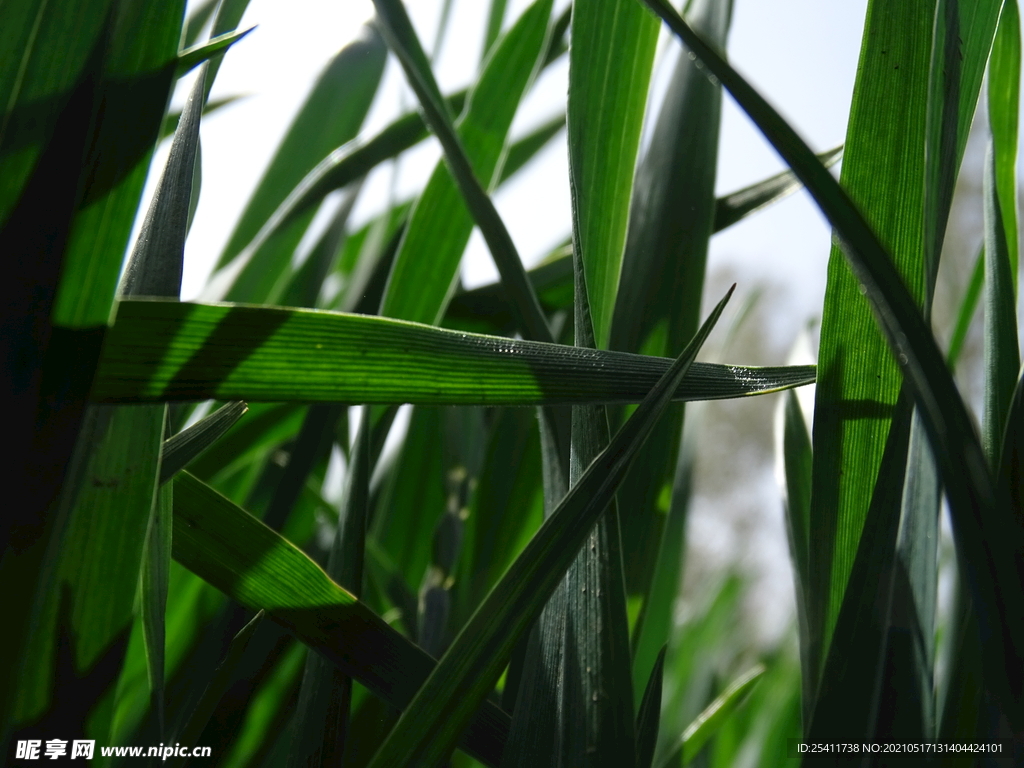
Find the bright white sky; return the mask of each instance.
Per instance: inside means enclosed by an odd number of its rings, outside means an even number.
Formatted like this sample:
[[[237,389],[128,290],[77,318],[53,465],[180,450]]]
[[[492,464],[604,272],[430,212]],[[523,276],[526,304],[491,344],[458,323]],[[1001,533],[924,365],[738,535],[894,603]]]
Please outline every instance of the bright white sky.
[[[197,297],[214,261],[271,154],[322,67],[372,13],[370,0],[252,0],[241,27],[260,26],[227,54],[212,96],[248,94],[247,98],[203,120],[203,177],[200,203],[186,249],[183,299]],[[824,149],[842,143],[858,54],[866,0],[736,0],[729,50],[732,61],[798,128],[814,149]],[[795,325],[819,311],[830,239],[827,226],[807,197],[801,193],[713,239],[711,264],[733,264],[752,281],[770,276],[791,286]],[[528,265],[569,234],[570,210],[564,133],[528,168],[496,195],[496,203]],[[781,170],[780,161],[741,112],[726,98],[718,176],[719,192],[729,191]],[[435,69],[443,91],[467,86],[475,76],[488,4],[479,0],[455,0],[450,30]],[[564,108],[568,69],[565,61],[546,72],[524,103],[512,132],[522,133]],[[414,103],[393,60],[386,70],[385,83],[363,129],[369,136]],[[401,164],[397,187],[399,194],[414,194],[440,155],[432,140],[410,154]],[[389,165],[371,177],[353,216],[364,221],[387,200],[393,171]],[[474,234],[464,264],[464,280],[471,285],[495,279],[496,273],[479,233]],[[407,4],[426,48],[433,42],[442,0],[416,0]],[[660,93],[678,48],[663,32],[653,92]],[[506,25],[528,4],[526,0],[510,0]]]

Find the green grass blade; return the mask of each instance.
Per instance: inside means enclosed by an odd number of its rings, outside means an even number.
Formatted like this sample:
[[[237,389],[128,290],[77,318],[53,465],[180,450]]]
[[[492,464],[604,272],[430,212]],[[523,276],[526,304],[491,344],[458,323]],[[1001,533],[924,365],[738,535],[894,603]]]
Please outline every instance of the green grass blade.
[[[362,182],[357,182],[347,193],[337,211],[301,266],[292,273],[289,283],[281,295],[281,303],[286,306],[307,307],[317,307],[320,303],[320,297],[325,287],[324,282],[328,276],[339,271],[338,265],[346,238],[348,219],[362,189]],[[360,268],[358,264],[352,270]]]
[[[634,717],[634,695],[630,673],[630,645],[623,570],[623,552],[617,501],[612,497],[564,576],[564,643],[567,650],[562,663],[561,680],[555,678],[555,685],[563,689],[560,710],[561,727],[555,743],[564,745],[562,759],[573,765],[611,766],[635,766],[637,750]],[[573,406],[571,416],[570,489],[577,484],[586,469],[609,444],[609,425],[604,406]],[[576,348],[594,349],[595,342],[582,259],[574,255],[575,305],[574,333]]]
[[[117,319],[107,338],[92,397],[102,403],[216,399],[252,402],[315,401],[394,403],[513,405],[638,402],[671,364],[669,359],[600,351],[584,351],[557,345],[453,332],[390,319],[310,310],[194,304],[154,300],[126,300],[119,304]],[[814,366],[762,368],[695,363],[674,398],[682,400],[727,398],[783,389],[813,382]]]
[[[516,330],[516,318],[501,282],[495,282],[455,294],[448,306],[443,323],[445,327],[479,333],[512,336]],[[551,258],[527,273],[543,309],[547,312],[571,309],[573,302],[573,279],[571,253],[571,245],[556,249]]]
[[[1007,225],[1002,216],[1004,207],[999,197],[994,147],[991,143],[986,154],[984,188],[985,252],[984,318],[985,322],[985,394],[983,428],[983,446],[991,466],[998,467],[999,454],[1004,428],[1020,365],[1017,323],[1017,307],[1014,277],[1014,259],[1008,250]],[[1015,218],[1009,224],[1016,232]]]
[[[466,523],[463,554],[460,559],[461,575],[456,577],[456,584],[459,589],[456,607],[456,627],[468,618],[526,544],[543,519],[543,491],[541,483],[541,454],[535,413],[526,409],[504,408],[499,411],[485,448],[481,474]]]
[[[401,0],[374,0],[390,46],[394,50],[423,109],[426,121],[442,145],[446,162],[438,167],[413,213],[412,220],[396,259],[381,310],[383,315],[436,324],[452,290],[458,264],[475,221],[481,231],[519,315],[519,326],[527,337],[545,341],[553,340],[513,241],[487,193],[497,169],[506,135],[519,101],[538,70],[548,30],[551,0],[536,0],[508,34],[503,37],[470,100],[470,109],[457,132]],[[446,232],[449,219],[453,225]]]
[[[236,401],[224,405],[186,429],[165,440],[163,445],[161,462],[160,483],[166,482],[196,459],[232,428],[247,411],[248,407],[244,402]]]
[[[71,231],[62,269],[61,285],[53,315],[56,323],[70,326],[106,323],[109,316],[110,302],[145,181],[151,155],[173,83],[175,56],[184,13],[184,2],[149,5],[123,5],[113,18],[110,49],[104,69],[103,106],[91,148],[83,163],[89,178]],[[126,81],[136,80],[138,88],[126,87]]]
[[[781,459],[785,481],[784,506],[787,537],[793,567],[801,667],[802,697],[802,722],[806,731],[810,727],[815,695],[814,682],[817,674],[810,668],[809,645],[809,628],[807,610],[807,593],[811,590],[809,567],[811,539],[809,535],[810,525],[812,466],[813,458],[811,440],[796,393],[787,393],[780,403],[781,423],[776,425],[777,433],[781,425]]]
[[[166,624],[165,619],[169,581],[172,540],[172,488],[166,485],[158,489],[151,513],[142,556],[141,579],[141,610],[151,694],[151,705],[157,713],[159,735],[161,739],[167,739],[165,707]]]
[[[179,78],[201,64],[224,52],[236,43],[248,35],[255,27],[242,31],[235,31],[222,34],[206,42],[187,49],[179,53],[175,75]]]
[[[934,25],[931,62],[929,70],[930,86],[927,121],[927,138],[925,190],[925,258],[926,310],[930,308],[933,289],[956,180],[976,110],[982,82],[997,27],[1002,0],[978,0],[969,4],[956,0],[937,0],[926,7],[934,6],[934,15],[927,20]]]
[[[685,730],[680,740],[683,751],[684,764],[690,762],[722,725],[726,718],[736,710],[745,700],[747,695],[767,670],[762,664],[757,664],[736,678]],[[659,766],[665,766],[664,762]]]
[[[294,733],[289,763],[295,766],[342,765],[348,737],[353,682],[350,677],[319,655],[308,653],[296,709]],[[341,502],[338,526],[325,571],[335,582],[357,597],[362,595],[363,571],[371,469],[369,407],[364,407],[344,496]]]
[[[292,255],[313,216],[313,209],[298,217],[255,251],[242,252],[267,220],[309,172],[334,148],[354,138],[363,122],[378,88],[386,57],[386,49],[379,35],[370,27],[363,37],[345,47],[328,64],[292,122],[235,226],[218,261],[219,268],[231,265],[216,278],[231,285],[225,294],[228,299],[275,303],[276,292],[283,290],[282,275],[286,275]]]
[[[512,333],[515,326],[508,300],[500,283],[493,283],[456,294],[449,304],[444,325],[482,333]],[[787,171],[721,197],[716,200],[713,234],[726,229],[752,213],[783,198],[792,191],[802,186],[792,171]],[[527,272],[544,310],[549,313],[559,309],[568,309],[572,304],[572,283],[571,246],[558,249],[539,266]],[[540,128],[535,134],[525,137],[511,146],[502,175],[512,175],[507,171],[516,164],[519,153],[537,144],[545,128]],[[817,155],[829,167],[841,157],[841,147]]]
[[[146,296],[178,297],[180,293],[184,248],[191,201],[195,161],[199,138],[199,128],[202,111],[202,96],[207,68],[203,67],[183,109],[182,117],[177,126],[166,165],[144,220],[136,243],[125,269],[119,289],[120,295],[133,297]]]
[[[652,768],[659,727],[662,692],[662,682],[665,654],[668,646],[663,646],[657,656],[641,701],[636,727],[637,737],[637,754],[636,763],[639,768]]]
[[[988,91],[989,121],[994,149],[994,169],[996,195],[1005,234],[1007,252],[1010,263],[1010,275],[1016,296],[1019,252],[1018,225],[1018,193],[1016,176],[1019,121],[1021,66],[1021,40],[1019,7],[1016,0],[1004,0],[993,44],[989,65]]]
[[[203,29],[218,9],[219,0],[203,0],[189,12],[182,32],[181,47],[186,48],[196,44]]]
[[[181,115],[181,111],[171,111],[165,116],[160,133],[160,139],[162,140],[173,135]],[[219,99],[208,101],[204,107],[203,114],[206,115],[214,112],[244,97],[242,96],[232,96]]]
[[[442,409],[417,406],[413,411],[403,447],[379,504],[373,523],[373,538],[404,578],[406,588],[417,597],[431,560],[432,552],[427,543],[431,540],[435,526],[445,513],[447,501],[445,453],[439,449],[445,439]],[[417,622],[416,614],[410,620]]]
[[[249,0],[222,0],[213,21],[210,37],[215,38],[219,36],[236,30],[249,4]],[[208,101],[212,87],[224,57],[219,56],[211,59],[207,81],[204,102]]]
[[[571,23],[573,39],[587,43],[571,46],[567,119],[573,215],[574,247],[583,260],[597,348],[608,347],[626,239],[634,172],[658,29],[657,24],[634,3],[620,0],[601,0],[574,7]]]
[[[330,453],[339,419],[345,406],[341,404],[318,405],[310,406],[290,453],[284,471],[277,483],[266,511],[262,518],[264,523],[275,530],[282,530],[303,490],[314,467],[326,460]]]
[[[689,420],[685,425],[677,421],[677,428],[683,429],[670,488],[671,495],[665,512],[654,566],[633,634],[633,657],[632,670],[634,690],[639,690],[649,676],[658,652],[658,642],[663,645],[671,640],[674,622],[673,617],[682,579],[686,546],[686,527],[693,490],[693,475],[696,456],[695,435],[699,419],[696,412],[691,411]]]
[[[1009,490],[1013,513],[1019,516],[1024,515],[1024,425],[1024,374],[1023,369],[1018,379],[1010,407],[1002,444],[999,479]]]
[[[736,665],[735,648],[723,643],[741,618],[742,580],[733,573],[712,585],[685,624],[674,632],[666,656],[659,737],[653,764],[659,766],[670,760],[675,765],[681,765],[680,736],[714,697],[720,684],[718,670]]]
[[[265,616],[264,611],[260,610],[232,639],[227,653],[217,669],[182,729],[175,737],[178,743],[197,744],[211,717],[236,676],[243,655],[255,631]],[[174,758],[169,768],[182,768],[188,762],[188,758]]]
[[[738,222],[747,216],[793,193],[801,188],[802,184],[793,171],[788,170],[717,199],[714,220],[714,232],[719,232]],[[843,144],[816,156],[827,167],[831,167],[842,158]]]
[[[677,63],[647,151],[637,168],[611,335],[610,348],[639,353],[657,324],[667,324],[661,335],[664,341],[649,353],[664,354],[683,345],[698,326],[708,241],[712,233],[716,204],[714,193],[722,91],[683,53]],[[732,2],[690,2],[686,15],[693,27],[723,49],[732,12]],[[678,439],[678,429],[671,439]]]
[[[299,405],[277,403],[273,404],[248,404],[247,416],[231,428],[207,450],[197,457],[190,467],[190,471],[201,479],[208,481],[220,473],[228,473],[253,461],[254,456],[269,446],[278,444],[298,432],[306,409]]]
[[[897,543],[897,577],[894,581],[886,662],[880,696],[881,703],[875,737],[877,741],[932,740],[936,734],[934,679],[937,589],[938,581],[938,551],[941,487],[936,466],[920,416],[916,414],[912,420],[902,503],[902,517]]]
[[[510,145],[502,166],[498,182],[499,186],[521,169],[565,127],[565,115],[558,115],[540,126]]]
[[[980,299],[984,282],[985,261],[984,246],[976,257],[969,282],[966,288],[958,309],[956,323],[951,337],[947,359],[951,370],[955,368]]]
[[[877,319],[917,399],[946,486],[957,538],[966,551],[972,592],[983,625],[999,649],[985,658],[988,677],[1004,704],[1019,699],[1022,677],[1014,671],[1017,649],[1024,646],[1024,631],[1016,617],[1024,615],[1024,605],[1018,606],[1020,590],[1001,586],[1020,583],[1018,575],[1012,570],[1013,554],[1022,536],[1014,521],[993,517],[999,502],[973,425],[931,334],[884,248],[844,192],[793,131],[735,71],[696,36],[662,0],[647,0],[728,88],[798,175],[839,233],[847,260],[870,300]]]
[[[909,396],[905,395],[898,402],[884,452],[879,476],[870,499],[869,510],[831,644],[817,688],[813,716],[808,732],[808,739],[826,739],[846,733],[852,741],[868,740],[874,737],[885,665],[894,583],[907,574],[899,574],[896,553],[904,478],[906,471],[912,409]]]
[[[488,14],[484,40],[482,48],[482,58],[485,59],[498,38],[500,34],[506,10],[507,0],[491,0],[491,2]]]
[[[369,764],[374,768],[417,761],[430,765],[448,754],[474,711],[492,689],[519,639],[528,631],[609,502],[639,444],[646,438],[724,307],[728,295],[719,304],[697,334],[603,452],[570,491],[464,627]]]
[[[819,673],[826,658],[858,548],[900,385],[899,369],[859,288],[863,280],[844,265],[839,249],[833,245],[823,314],[819,358],[823,375],[815,399],[811,540],[830,543],[812,549],[808,602],[814,672]],[[925,234],[925,152],[934,2],[902,5],[891,11],[874,1],[866,21],[858,76],[847,133],[841,182],[892,257],[892,262],[918,307],[926,305],[932,288],[926,277]],[[868,411],[855,414],[849,400],[865,402]]]
[[[296,547],[185,471],[174,480],[174,559],[244,606],[255,610],[264,609],[268,616],[393,706],[404,709],[435,665],[430,657],[387,625],[347,591],[333,582],[319,567]],[[498,763],[508,728],[508,717],[494,706],[485,704],[461,746],[493,766]]]

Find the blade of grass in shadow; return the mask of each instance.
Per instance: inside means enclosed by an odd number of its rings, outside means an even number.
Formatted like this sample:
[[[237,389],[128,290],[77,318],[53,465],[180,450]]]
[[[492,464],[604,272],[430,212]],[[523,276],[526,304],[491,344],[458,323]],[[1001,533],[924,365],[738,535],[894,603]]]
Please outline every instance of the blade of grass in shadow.
[[[82,428],[87,394],[156,137],[169,94],[185,5],[178,2],[113,7],[109,2],[84,2],[62,14],[30,2],[6,3],[0,11],[7,55],[0,56],[0,98],[5,105],[0,124],[0,174],[5,179],[0,192],[0,251],[21,254],[9,271],[3,298],[3,359],[10,378],[8,437],[25,448],[14,455],[8,471],[20,481],[20,502],[0,524],[3,547],[0,584],[10,600],[12,649],[0,669],[2,743],[17,722],[41,715],[50,701],[50,683],[22,688],[17,680],[33,676],[37,667],[23,654],[54,647],[54,639],[33,635],[33,628],[57,626],[43,616],[45,601],[59,591],[48,580],[56,570],[46,559],[57,554],[79,482],[85,475],[85,455],[97,435],[82,435],[83,454],[79,462],[72,458]],[[116,660],[120,626],[110,650]]]
[[[434,324],[441,318],[474,220],[479,227],[513,301],[525,336],[545,342],[553,339],[511,238],[486,191],[495,172],[517,103],[536,74],[545,45],[551,8],[551,0],[536,0],[508,34],[503,37],[473,93],[468,114],[457,133],[413,27],[400,0],[374,0],[390,48],[396,53],[423,109],[425,120],[441,143],[446,163],[439,165],[418,204],[391,273],[380,314]],[[447,231],[446,218],[458,225]],[[437,252],[439,241],[445,244],[440,256]],[[439,223],[444,225],[440,232],[433,228]]]
[[[714,193],[719,139],[722,91],[684,53],[680,53],[646,153],[638,165],[631,198],[619,289],[615,300],[609,347],[623,351],[660,355],[682,347],[698,327],[709,239],[712,233],[716,202]],[[668,560],[682,557],[680,535],[662,549],[660,539],[664,510],[658,510],[659,500],[673,489],[684,419],[683,406],[671,408],[643,448],[624,481],[620,495],[623,550],[633,554],[624,565],[628,593],[641,596],[646,601],[634,632],[633,687],[639,692],[648,678],[659,648],[668,641],[681,565]],[[687,5],[687,19],[724,50],[732,13],[732,3],[700,0]],[[658,585],[657,603],[649,601],[656,577],[672,580]],[[685,503],[676,509],[677,516],[684,514]],[[614,411],[613,424],[623,417]],[[664,568],[657,576],[651,566]]]
[[[228,403],[184,430],[172,436],[164,441],[162,452],[160,480],[161,484],[166,482],[196,459],[235,425],[249,408],[244,402],[237,401]]]
[[[541,482],[541,460],[536,414],[527,409],[503,408],[497,414],[483,452],[482,472],[471,500],[460,561],[460,574],[456,576],[457,595],[454,626],[461,626],[506,570],[543,520],[543,490]],[[505,701],[506,709],[512,710],[515,700]]]
[[[296,708],[294,733],[289,763],[293,766],[341,765],[343,761],[348,734],[353,679],[319,655],[308,653]],[[371,469],[369,407],[364,406],[344,496],[341,502],[338,526],[325,571],[335,582],[357,597],[361,597]]]
[[[249,404],[246,418],[235,425],[207,450],[197,457],[189,468],[192,473],[204,480],[209,480],[216,475],[232,468],[244,465],[253,460],[254,455],[269,445],[276,445],[299,430],[305,410],[302,406],[283,403],[267,404]]]
[[[335,583],[300,550],[186,471],[174,479],[174,559],[239,603],[254,610],[265,609],[265,614],[397,709],[405,708],[435,666],[430,657],[386,624],[357,599]],[[461,746],[490,765],[498,764],[507,733],[509,717],[492,705],[484,704]]]
[[[934,685],[936,614],[938,576],[938,549],[941,488],[937,469],[919,413],[915,412],[911,424],[896,552],[896,577],[893,583],[886,652],[877,722],[874,737],[877,742],[916,741],[924,742],[934,740],[936,727]]]
[[[158,734],[161,739],[167,739],[165,670],[166,662],[166,613],[172,540],[172,502],[171,487],[166,485],[157,489],[143,546],[140,580],[142,624],[147,657],[147,664],[151,695],[151,707],[157,712]]]
[[[813,716],[808,732],[809,739],[846,734],[853,740],[870,740],[874,736],[888,648],[887,642],[895,581],[908,578],[900,569],[902,562],[895,557],[900,524],[900,514],[908,456],[912,408],[909,395],[905,393],[897,404],[881,465],[846,593],[815,698]]]
[[[636,728],[637,736],[637,754],[636,763],[639,768],[652,768],[653,760],[657,741],[660,718],[662,691],[662,683],[665,654],[668,646],[663,646],[657,656],[644,692],[639,711]]]
[[[386,554],[404,579],[406,587],[417,600],[432,559],[432,549],[429,545],[438,521],[445,515],[448,497],[446,482],[445,449],[444,411],[440,408],[416,407],[412,413],[403,446],[385,486],[372,525],[372,538]],[[413,638],[421,637],[417,612],[410,619],[418,629]]]
[[[968,414],[930,332],[881,243],[843,191],[802,140],[734,70],[696,36],[662,0],[646,0],[733,94],[804,182],[809,191],[836,228],[850,266],[863,287],[890,346],[917,399],[947,489],[956,535],[967,556],[969,582],[983,628],[995,647],[985,658],[988,677],[1013,720],[1019,720],[1018,705],[1022,680],[1014,661],[1024,644],[1024,631],[1018,618],[1024,614],[1018,576],[1013,566],[1022,536],[1016,522],[994,516],[999,504],[981,447]]]
[[[983,445],[991,466],[998,467],[999,451],[1008,412],[1020,366],[1017,325],[1017,306],[1014,276],[1014,259],[1009,252],[1007,234],[1009,226],[1016,232],[1016,220],[1004,222],[1002,216],[1003,205],[998,197],[994,147],[990,143],[985,160],[984,198],[985,241],[984,332],[985,393],[983,427]]]
[[[448,754],[474,711],[492,689],[519,639],[528,631],[612,497],[640,443],[646,438],[723,309],[729,294],[717,306],[698,333],[609,444],[569,492],[464,627],[373,758],[371,768],[417,761],[430,765]]]
[[[1013,513],[1019,517],[1024,517],[1024,368],[1019,375],[1013,398],[1010,405],[1001,450],[1000,471],[999,480],[1008,487],[1011,500]]]
[[[178,743],[197,744],[201,735],[223,696],[228,690],[236,675],[239,663],[250,640],[265,614],[261,609],[235,636],[231,642],[227,653],[221,662],[185,724],[175,738]],[[177,757],[169,764],[169,768],[183,768],[188,761],[189,757]]]
[[[306,484],[313,467],[328,457],[332,447],[337,424],[345,406],[339,403],[327,404],[314,404],[309,409],[290,452],[283,474],[277,483],[263,519],[264,523],[275,530],[281,530]]]
[[[566,649],[559,666],[542,670],[556,688],[547,695],[549,700],[561,693],[552,757],[569,765],[612,766],[635,766],[636,752],[633,693],[629,664],[630,652],[618,509],[613,495],[564,575],[562,587],[564,598],[549,604],[538,626],[541,633],[549,632]],[[586,469],[609,444],[608,418],[603,405],[572,407],[569,488],[575,487]],[[574,326],[575,347],[593,349],[595,342],[582,258],[574,256]],[[543,710],[524,714],[530,717],[549,716]],[[565,616],[553,615],[560,607]]]
[[[120,303],[116,320],[107,340],[92,396],[103,403],[217,399],[253,402],[343,402],[510,405],[638,402],[672,363],[668,359],[460,333],[390,319],[313,310],[192,304],[155,300],[127,300]],[[757,368],[695,362],[674,397],[682,400],[727,398],[772,391],[814,382],[814,366]]]
[[[802,697],[802,720],[804,732],[809,732],[815,695],[815,690],[811,685],[816,676],[809,667],[809,632],[806,599],[806,594],[809,589],[810,523],[809,519],[813,459],[811,441],[801,408],[795,393],[788,393],[779,402],[776,425],[777,440],[781,436],[781,456],[777,456],[777,462],[781,460],[784,483],[784,508],[787,536],[793,568],[801,667]]]
[[[342,49],[325,67],[285,134],[239,218],[218,261],[219,273],[213,279],[229,286],[223,295],[229,300],[274,303],[287,284],[290,261],[315,212],[312,208],[297,217],[254,251],[242,252],[262,226],[292,191],[329,151],[356,137],[377,91],[386,58],[384,42],[373,27],[366,27],[362,36]]]
[[[729,227],[751,214],[785,197],[802,188],[802,184],[793,171],[788,170],[720,198],[716,202],[713,231],[718,232]],[[825,167],[831,167],[841,159],[843,154],[843,144],[817,155]]]

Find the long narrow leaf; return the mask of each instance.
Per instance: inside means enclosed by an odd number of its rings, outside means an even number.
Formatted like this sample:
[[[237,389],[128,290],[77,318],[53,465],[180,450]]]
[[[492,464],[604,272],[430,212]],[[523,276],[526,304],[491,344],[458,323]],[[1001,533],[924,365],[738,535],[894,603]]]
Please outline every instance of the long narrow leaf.
[[[671,364],[668,359],[599,351],[587,351],[533,342],[458,333],[389,319],[318,311],[147,301],[123,301],[106,343],[92,397],[101,402],[131,402],[216,399],[263,401],[529,405],[639,401]],[[675,394],[676,399],[719,399],[777,390],[813,382],[814,366],[759,368],[696,363]]]

